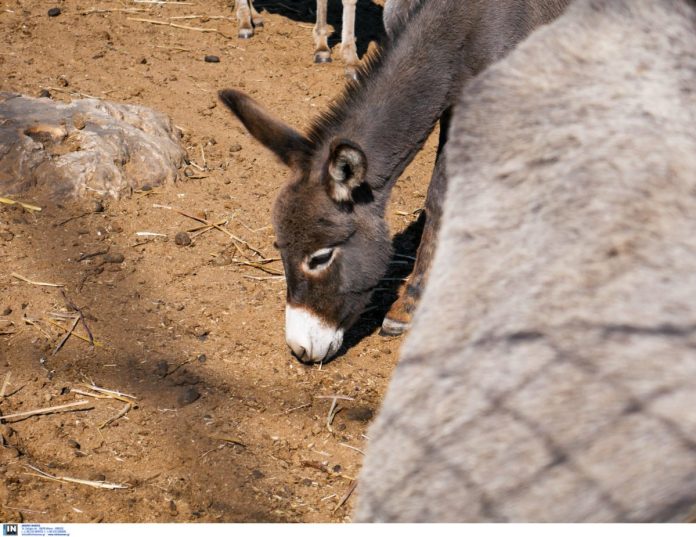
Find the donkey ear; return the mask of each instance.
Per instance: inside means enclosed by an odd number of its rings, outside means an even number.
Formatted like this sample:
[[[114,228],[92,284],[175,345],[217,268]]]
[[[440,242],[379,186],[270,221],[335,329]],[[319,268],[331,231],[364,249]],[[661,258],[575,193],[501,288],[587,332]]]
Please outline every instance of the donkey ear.
[[[328,168],[329,182],[329,192],[334,201],[339,203],[352,201],[352,191],[363,184],[367,170],[367,159],[361,148],[356,144],[347,140],[336,140],[331,144]]]
[[[288,167],[296,167],[306,160],[310,153],[310,142],[301,134],[289,126],[268,114],[255,100],[243,93],[232,89],[219,90],[219,98],[241,121],[252,135],[281,159]]]

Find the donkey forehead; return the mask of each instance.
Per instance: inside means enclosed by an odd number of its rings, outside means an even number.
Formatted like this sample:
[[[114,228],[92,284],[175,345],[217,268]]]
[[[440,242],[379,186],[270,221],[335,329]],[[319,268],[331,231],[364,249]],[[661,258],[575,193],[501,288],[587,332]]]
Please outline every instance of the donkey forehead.
[[[330,246],[337,242],[345,239],[353,233],[357,224],[353,214],[337,206],[329,197],[320,184],[310,184],[307,180],[288,185],[282,190],[275,203],[273,214],[273,221],[278,243],[282,246],[294,250],[301,250],[305,253],[310,253],[318,248]]]

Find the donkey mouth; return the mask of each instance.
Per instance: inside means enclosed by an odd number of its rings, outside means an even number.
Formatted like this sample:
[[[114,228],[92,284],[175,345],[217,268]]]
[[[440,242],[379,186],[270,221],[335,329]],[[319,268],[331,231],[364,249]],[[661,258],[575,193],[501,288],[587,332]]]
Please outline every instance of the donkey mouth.
[[[333,327],[310,310],[302,307],[286,305],[286,341],[294,356],[303,363],[320,363],[336,354],[342,345],[344,333],[343,328]]]

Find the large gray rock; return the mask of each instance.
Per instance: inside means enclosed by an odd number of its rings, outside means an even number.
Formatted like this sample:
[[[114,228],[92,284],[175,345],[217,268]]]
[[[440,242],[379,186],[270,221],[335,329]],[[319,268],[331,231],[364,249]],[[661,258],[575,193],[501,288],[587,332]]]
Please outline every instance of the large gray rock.
[[[15,194],[35,187],[54,198],[76,197],[87,191],[95,192],[99,195],[117,197],[129,191],[146,185],[154,186],[176,178],[178,168],[183,164],[186,154],[180,143],[180,133],[165,115],[142,106],[117,104],[96,99],[84,99],[65,104],[46,98],[37,99],[12,93],[0,92],[0,194]]]
[[[447,165],[450,183],[436,257],[428,284],[381,411],[369,434],[370,440],[358,490],[357,521],[642,521],[681,520],[696,503],[696,54],[696,3],[677,0],[577,0],[556,23],[535,33],[515,51],[466,87],[451,126]]]

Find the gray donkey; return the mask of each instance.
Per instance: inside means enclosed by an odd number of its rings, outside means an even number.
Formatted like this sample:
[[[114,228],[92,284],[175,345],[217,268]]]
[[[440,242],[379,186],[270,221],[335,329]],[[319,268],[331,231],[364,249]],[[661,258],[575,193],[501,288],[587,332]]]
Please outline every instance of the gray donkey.
[[[350,83],[338,103],[316,121],[306,136],[270,116],[251,98],[236,90],[221,90],[220,98],[243,122],[252,135],[277,154],[291,170],[291,179],[275,201],[274,225],[287,279],[286,339],[294,354],[304,362],[320,362],[338,352],[345,331],[359,317],[387,269],[392,252],[384,212],[396,179],[423,145],[435,125],[456,98],[464,82],[510,50],[534,28],[558,16],[568,0],[470,0],[430,0],[414,4],[408,21],[391,39],[384,51],[359,72],[357,83]],[[427,272],[446,184],[443,159],[438,159],[425,205],[428,217],[410,288],[392,310],[409,314]]]
[[[450,184],[432,272],[380,413],[373,426],[358,489],[357,521],[680,521],[696,503],[696,132],[696,2],[681,0],[576,0],[559,20],[535,34],[466,87],[454,114],[447,157]]]

